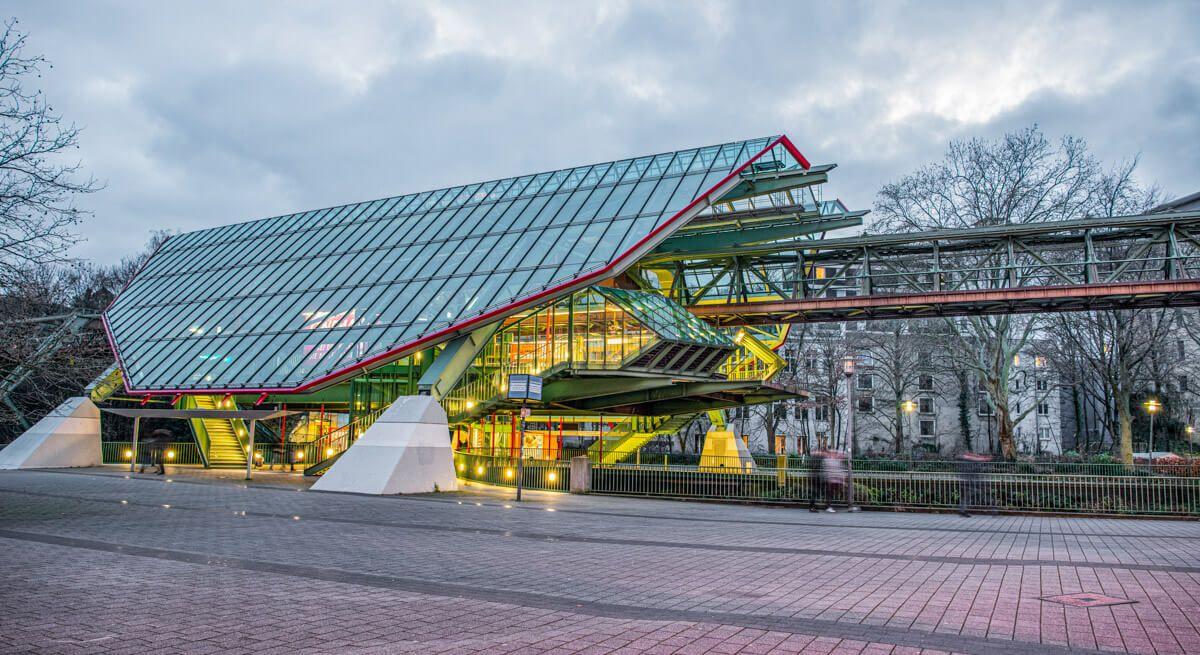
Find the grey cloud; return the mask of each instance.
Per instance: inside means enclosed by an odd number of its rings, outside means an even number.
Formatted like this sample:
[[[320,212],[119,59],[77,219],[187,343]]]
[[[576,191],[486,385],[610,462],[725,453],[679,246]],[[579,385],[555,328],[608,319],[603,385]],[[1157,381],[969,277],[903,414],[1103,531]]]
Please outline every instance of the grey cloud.
[[[79,256],[109,261],[140,247],[152,229],[191,229],[296,210],[757,135],[787,131],[813,161],[840,163],[829,189],[855,207],[869,208],[880,185],[939,155],[951,137],[1000,135],[1004,130],[1038,121],[1051,133],[1080,133],[1109,161],[1142,154],[1143,176],[1181,194],[1200,188],[1196,76],[1200,6],[1177,3],[1132,5],[1087,3],[966,5],[945,3],[631,2],[602,3],[354,3],[77,3],[19,2],[8,6],[30,33],[30,46],[57,64],[44,78],[46,91],[64,115],[86,127],[81,152],[85,163],[109,188],[82,201],[96,216],[83,226]]]

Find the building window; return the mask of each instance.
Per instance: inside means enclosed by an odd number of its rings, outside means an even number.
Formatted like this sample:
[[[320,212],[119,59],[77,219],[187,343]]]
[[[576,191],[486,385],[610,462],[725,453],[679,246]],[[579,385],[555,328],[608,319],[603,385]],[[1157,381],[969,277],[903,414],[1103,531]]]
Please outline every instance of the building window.
[[[1190,391],[1189,386],[1189,380],[1187,375],[1181,375],[1179,378],[1179,387],[1180,391],[1186,393]]]
[[[873,400],[873,396],[860,396],[857,400],[857,410],[861,413],[872,413],[874,408]]]
[[[1038,438],[1041,445],[1046,445],[1050,443],[1051,435],[1050,428],[1046,427],[1039,427],[1038,430]]]
[[[857,380],[857,388],[860,390],[871,390],[875,387],[873,386],[874,376],[870,373],[863,373],[858,375]]]
[[[814,408],[814,417],[816,421],[829,421],[829,405],[819,405]]]
[[[922,414],[934,414],[934,408],[933,399],[929,397],[922,397],[918,399],[918,411]]]
[[[1045,357],[1041,356],[1034,356],[1034,364],[1035,368],[1043,368],[1046,363]]]
[[[1185,358],[1185,342],[1182,340],[1177,340],[1177,347],[1178,357],[1181,359]]]
[[[919,423],[919,435],[923,437],[931,437],[935,435],[935,420],[932,418],[922,418]]]
[[[804,421],[808,421],[809,417],[809,413],[808,408],[803,407],[798,410],[798,416],[800,420]]]
[[[992,408],[988,402],[986,393],[980,393],[977,395],[978,415],[983,416],[991,416],[993,413]]]
[[[1049,416],[1049,404],[1046,402],[1039,402],[1037,405],[1037,414],[1043,416]]]
[[[1038,391],[1046,391],[1048,388],[1048,384],[1047,380],[1041,379],[1037,379],[1035,382],[1035,389]]]
[[[933,376],[929,374],[920,374],[918,381],[918,388],[922,391],[933,391]]]

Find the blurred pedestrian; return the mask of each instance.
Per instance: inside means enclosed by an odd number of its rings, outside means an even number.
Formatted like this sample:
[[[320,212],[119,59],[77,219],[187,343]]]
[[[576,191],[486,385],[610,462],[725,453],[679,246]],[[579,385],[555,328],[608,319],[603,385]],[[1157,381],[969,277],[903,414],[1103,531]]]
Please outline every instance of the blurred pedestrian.
[[[157,465],[158,468],[157,475],[165,475],[165,454],[168,445],[171,441],[172,437],[171,433],[167,430],[163,429],[158,429],[153,431],[145,441],[147,447],[144,457],[140,458],[141,466],[139,473],[144,473],[147,465],[148,464],[152,466]]]
[[[959,515],[966,517],[970,517],[969,507],[986,505],[990,503],[985,492],[982,475],[987,463],[991,461],[991,456],[969,452],[964,452],[959,459]]]
[[[840,498],[844,497],[847,478],[845,455],[838,451],[826,451],[823,460],[824,476],[827,488],[826,495],[826,512],[835,513],[833,506],[834,498]]]
[[[818,512],[817,505],[818,494],[822,498],[826,508],[829,508],[829,500],[828,491],[825,480],[824,457],[824,449],[809,452],[808,460],[809,512]]]

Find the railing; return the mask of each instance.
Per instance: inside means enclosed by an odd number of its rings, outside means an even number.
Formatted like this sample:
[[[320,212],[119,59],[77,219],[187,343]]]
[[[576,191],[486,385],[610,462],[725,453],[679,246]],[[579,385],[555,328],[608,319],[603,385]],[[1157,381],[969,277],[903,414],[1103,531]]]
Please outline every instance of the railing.
[[[1036,472],[1020,472],[1027,462],[990,463],[964,473],[959,462],[907,462],[855,461],[854,480],[857,505],[870,508],[903,509],[907,508],[956,509],[964,492],[971,510],[1132,515],[1200,516],[1200,476],[1179,476],[1166,465],[1151,471],[1145,466],[1102,469],[1103,474],[1072,472],[1070,466],[1120,467],[1106,464],[1038,464],[1051,468]],[[816,473],[801,459],[782,456],[758,457],[752,467],[736,457],[721,463],[707,457],[702,465],[672,463],[668,458],[647,462],[654,456],[643,455],[641,464],[591,464],[591,493],[617,495],[804,504],[822,496]],[[456,453],[455,460],[459,478],[507,486],[515,485],[516,459]],[[524,484],[526,488],[562,491],[569,488],[569,461],[526,459]],[[834,503],[844,502],[844,487],[834,486]],[[904,464],[926,467],[893,470]]]
[[[558,460],[540,460],[529,458],[525,460],[523,467],[518,466],[518,459],[507,457],[460,453],[454,455],[455,466],[458,477],[494,485],[515,487],[518,479],[518,474],[522,476],[523,488],[554,491],[565,491],[569,490],[570,465],[568,461]]]
[[[387,408],[385,407],[366,414],[346,425],[334,428],[314,439],[307,442],[295,442],[264,444],[263,451],[269,450],[274,454],[276,464],[301,467],[306,469],[342,453],[370,427]],[[268,455],[265,451],[262,458],[266,464]]]
[[[165,452],[165,460],[168,465],[204,465],[200,451],[194,442],[174,442],[163,445]],[[133,459],[132,444],[127,441],[103,441],[101,445],[102,460],[103,464],[128,464]],[[150,462],[161,444],[139,441],[138,448],[138,462]]]

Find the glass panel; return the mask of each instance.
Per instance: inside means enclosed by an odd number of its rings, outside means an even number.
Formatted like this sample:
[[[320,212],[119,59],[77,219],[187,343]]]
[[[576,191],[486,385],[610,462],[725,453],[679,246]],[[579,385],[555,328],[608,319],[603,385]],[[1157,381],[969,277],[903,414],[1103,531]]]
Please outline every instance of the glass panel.
[[[203,230],[171,238],[105,313],[132,388],[224,389],[251,386],[291,387],[325,375],[368,354],[397,349],[420,334],[448,327],[497,306],[517,307],[538,290],[603,266],[771,142],[760,139],[404,195]],[[614,348],[606,348],[604,334],[588,342],[599,362],[613,362],[633,353],[633,327],[650,319],[630,318],[605,327]],[[594,310],[603,316],[608,299],[595,295],[582,301],[584,320]],[[560,351],[557,310],[537,319],[555,334],[554,352]],[[760,160],[795,166],[790,154],[778,147]],[[673,326],[685,317],[676,316],[664,323]]]

